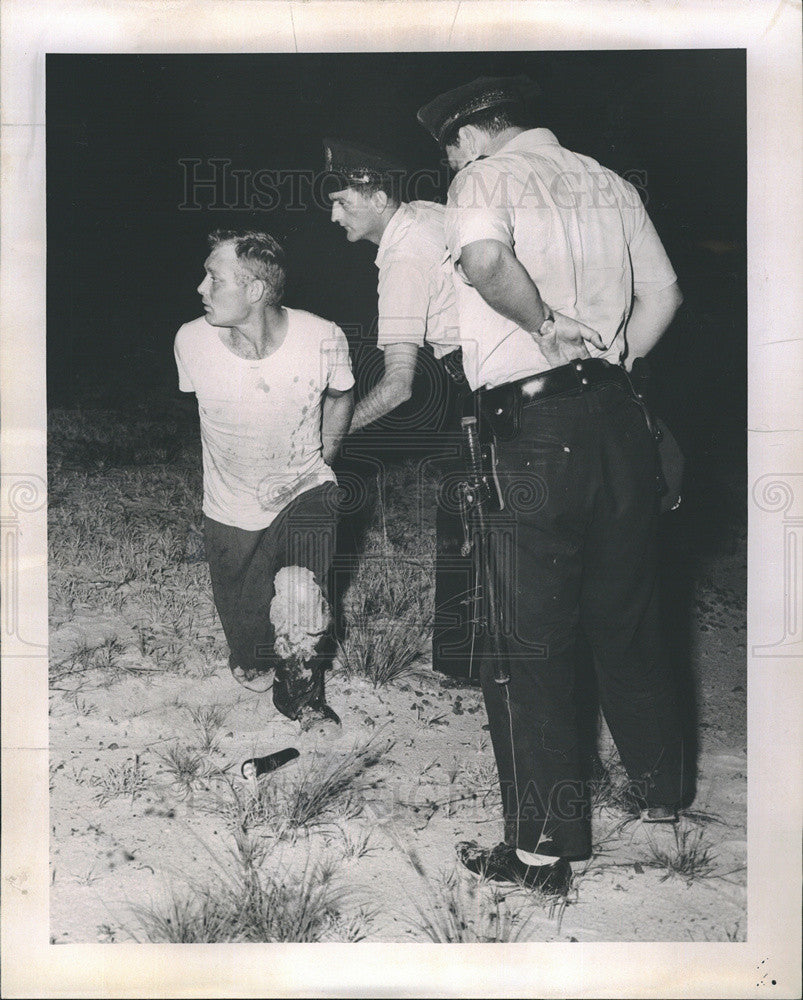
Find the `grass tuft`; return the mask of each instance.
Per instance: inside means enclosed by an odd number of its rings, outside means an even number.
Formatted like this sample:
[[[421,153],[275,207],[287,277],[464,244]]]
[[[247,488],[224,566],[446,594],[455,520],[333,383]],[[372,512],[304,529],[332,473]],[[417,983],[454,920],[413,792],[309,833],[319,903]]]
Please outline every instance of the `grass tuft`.
[[[536,914],[533,910],[513,909],[508,902],[506,895],[496,888],[489,888],[481,882],[458,877],[454,872],[434,878],[425,873],[419,867],[418,872],[422,882],[422,893],[412,900],[414,916],[405,916],[405,921],[411,928],[433,943],[498,943],[528,940]]]
[[[667,848],[650,839],[648,849],[649,853],[643,864],[663,871],[661,882],[673,877],[680,877],[691,883],[697,880],[715,877],[719,875],[712,846],[706,839],[704,831],[697,828],[681,827],[675,826],[674,831],[674,843]]]
[[[141,765],[138,754],[133,761],[128,760],[119,765],[110,767],[101,775],[96,775],[90,778],[89,784],[100,788],[95,796],[96,800],[102,804],[115,797],[129,796],[132,800],[147,788],[147,776]]]
[[[208,762],[204,754],[194,749],[186,747],[179,743],[174,743],[164,752],[157,755],[163,763],[163,770],[171,776],[173,782],[181,794],[185,797],[191,797],[201,781],[210,776],[210,770]]]
[[[433,614],[426,595],[424,562],[406,556],[378,533],[371,532],[366,550],[355,578],[344,598],[344,615],[347,628],[345,638],[341,645],[340,659],[348,675],[365,677],[377,688],[408,674],[430,639]]]
[[[623,812],[635,818],[639,814],[634,806],[633,783],[627,774],[615,749],[600,761],[602,769],[600,774],[590,779],[588,783],[591,807],[593,811],[607,809],[617,812]]]
[[[199,736],[199,748],[206,753],[214,752],[219,749],[218,735],[229,712],[222,706],[214,704],[210,706],[187,707],[188,712],[195,726]]]
[[[164,907],[134,907],[133,911],[140,921],[146,941],[154,943],[162,942],[178,944],[193,943],[224,943],[238,940],[239,929],[236,912],[232,912],[225,895],[216,888],[211,887],[203,891],[181,895],[172,895]]]
[[[267,869],[271,859],[266,842],[251,837],[247,829],[241,827],[235,832],[234,867],[217,864],[220,872],[204,885],[190,885],[182,895],[172,892],[166,906],[133,907],[146,941],[175,943],[284,942],[358,941],[367,935],[369,915],[363,908],[349,918],[344,915],[343,906],[349,896],[348,890],[334,881],[334,869],[327,860],[312,860],[308,854],[301,866]]]
[[[219,877],[206,887],[172,895],[166,907],[135,907],[146,941],[176,943],[275,942],[317,942],[334,939],[359,940],[365,936],[364,920],[346,924],[344,938],[339,907],[345,897],[345,891],[333,886],[318,865],[310,865],[301,872],[287,872],[282,876],[266,873],[233,876],[228,881]]]

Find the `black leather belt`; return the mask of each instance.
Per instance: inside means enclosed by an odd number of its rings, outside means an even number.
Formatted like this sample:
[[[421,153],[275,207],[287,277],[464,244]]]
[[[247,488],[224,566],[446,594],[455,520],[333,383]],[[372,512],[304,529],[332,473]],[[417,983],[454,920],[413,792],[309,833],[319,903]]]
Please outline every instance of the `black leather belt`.
[[[500,440],[510,440],[518,434],[521,409],[547,398],[594,389],[606,385],[618,386],[635,397],[629,377],[623,368],[598,358],[589,358],[571,363],[489,389],[478,390],[476,395],[481,411]]]
[[[523,405],[554,396],[607,384],[620,386],[628,391],[631,389],[628,377],[623,368],[602,359],[589,358],[569,363],[553,369],[509,383],[504,387],[515,387],[521,391]],[[487,390],[490,394],[496,390]]]

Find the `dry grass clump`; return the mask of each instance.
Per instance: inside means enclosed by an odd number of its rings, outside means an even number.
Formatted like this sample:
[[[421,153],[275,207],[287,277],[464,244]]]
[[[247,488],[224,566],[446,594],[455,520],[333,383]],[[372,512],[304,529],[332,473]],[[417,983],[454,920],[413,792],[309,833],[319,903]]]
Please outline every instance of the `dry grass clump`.
[[[487,888],[476,882],[450,874],[435,880],[428,880],[421,899],[413,902],[415,917],[407,918],[408,925],[423,934],[426,940],[436,943],[498,943],[532,940],[529,935],[536,914],[534,910],[513,909],[509,904],[504,893],[497,889]]]
[[[626,773],[616,750],[612,749],[604,759],[600,759],[601,771],[588,780],[588,785],[591,810],[602,810],[606,809],[626,813],[634,818],[639,815],[633,796],[633,783]]]
[[[341,909],[347,897],[347,891],[334,883],[332,867],[322,862],[308,862],[303,868],[273,872],[242,864],[236,872],[214,876],[207,885],[190,887],[183,892],[172,892],[166,905],[134,908],[145,941],[176,943],[277,942],[319,942],[329,940],[357,941],[365,936],[364,913],[359,913],[350,919],[344,919]]]
[[[347,673],[366,678],[376,687],[385,685],[407,674],[426,648],[431,636],[433,613],[428,596],[423,562],[406,557],[377,531],[373,529],[367,536],[368,544],[355,577],[344,599],[344,614],[347,630],[340,652],[340,660]]]
[[[49,668],[49,674],[51,685],[55,685],[66,678],[72,678],[97,669],[104,670],[112,674],[121,670],[119,658],[123,650],[122,645],[117,638],[112,637],[105,640],[96,646],[84,641],[78,643],[68,656],[59,662],[51,662]]]
[[[343,601],[346,636],[341,645],[340,660],[348,674],[366,678],[377,688],[405,675],[429,646],[434,615],[434,570],[435,547],[433,518],[434,503],[428,503],[434,480],[431,470],[408,461],[387,466],[377,478],[378,500],[373,523],[365,535],[359,566]]]
[[[649,840],[647,857],[643,861],[644,865],[662,871],[661,882],[673,877],[680,877],[690,884],[696,880],[719,877],[723,874],[717,867],[713,846],[706,838],[704,831],[700,828],[675,825],[674,832],[674,842],[666,847],[654,840]]]
[[[398,842],[397,846],[419,878],[420,890],[414,896],[408,893],[413,913],[400,911],[400,919],[419,935],[434,943],[496,943],[532,940],[533,924],[538,916],[553,916],[554,901],[552,897],[528,890],[525,898],[511,897],[511,890],[504,891],[484,881],[450,872],[434,876],[424,868],[415,851]],[[534,900],[545,904],[547,914],[531,905]]]
[[[194,724],[198,737],[198,743],[199,749],[207,753],[217,752],[219,748],[219,733],[229,713],[221,704],[192,707],[187,707],[187,711]]]
[[[168,775],[178,794],[186,798],[190,798],[206,779],[213,775],[215,771],[208,758],[204,753],[197,749],[185,746],[178,741],[169,747],[162,753],[157,754],[162,763],[162,771]]]
[[[134,760],[126,760],[122,764],[110,766],[103,774],[94,776],[89,780],[90,785],[98,787],[99,791],[95,795],[96,800],[102,804],[113,798],[126,796],[133,800],[147,788],[148,780],[147,775],[137,754]]]
[[[352,893],[335,879],[335,866],[326,858],[313,858],[309,851],[294,864],[284,864],[275,847],[263,838],[253,838],[244,822],[234,830],[234,846],[227,864],[213,855],[217,872],[204,883],[190,882],[183,892],[170,891],[166,905],[133,908],[146,941],[172,943],[283,942],[359,941],[366,937],[370,916],[363,906],[349,916],[343,911]]]

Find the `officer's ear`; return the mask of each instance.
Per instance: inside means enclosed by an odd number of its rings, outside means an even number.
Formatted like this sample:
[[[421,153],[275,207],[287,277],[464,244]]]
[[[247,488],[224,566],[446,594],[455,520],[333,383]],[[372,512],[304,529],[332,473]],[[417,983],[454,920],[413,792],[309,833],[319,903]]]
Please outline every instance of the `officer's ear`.
[[[376,211],[380,214],[384,211],[388,204],[389,199],[387,193],[382,190],[377,190],[371,193],[371,201]]]
[[[470,157],[478,155],[482,152],[481,144],[484,134],[478,127],[472,124],[468,124],[460,127],[458,131],[458,142],[461,152]]]

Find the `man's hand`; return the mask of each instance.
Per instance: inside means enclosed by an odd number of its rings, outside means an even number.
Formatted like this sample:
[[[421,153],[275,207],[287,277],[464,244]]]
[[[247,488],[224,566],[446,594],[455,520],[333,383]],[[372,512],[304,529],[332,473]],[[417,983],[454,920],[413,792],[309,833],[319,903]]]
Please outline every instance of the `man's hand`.
[[[538,331],[531,331],[531,335],[552,367],[557,367],[575,360],[589,358],[590,354],[586,346],[586,341],[603,350],[606,345],[598,332],[575,319],[558,312],[553,312],[554,319],[546,321]]]
[[[496,240],[487,239],[470,243],[463,247],[459,264],[468,280],[491,307],[529,332],[551,366],[555,367],[576,360],[590,357],[585,341],[603,350],[606,346],[598,332],[568,316],[554,312],[554,322],[544,322],[544,317],[549,314],[549,308],[544,302],[537,287],[510,247]]]

